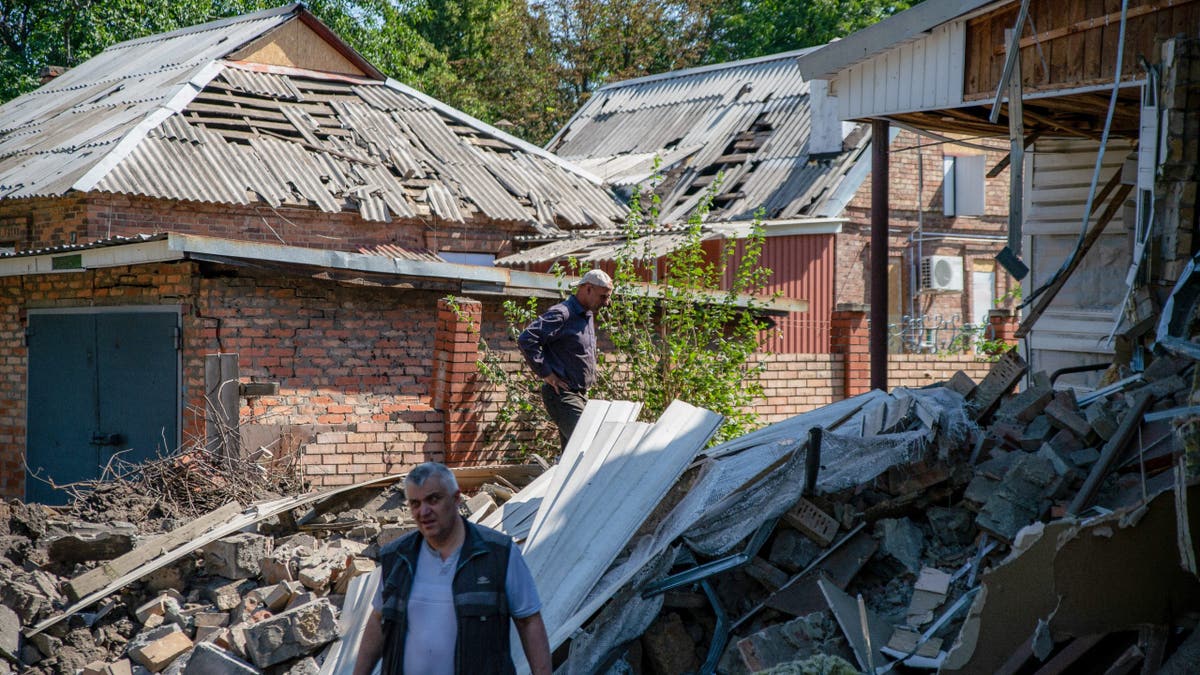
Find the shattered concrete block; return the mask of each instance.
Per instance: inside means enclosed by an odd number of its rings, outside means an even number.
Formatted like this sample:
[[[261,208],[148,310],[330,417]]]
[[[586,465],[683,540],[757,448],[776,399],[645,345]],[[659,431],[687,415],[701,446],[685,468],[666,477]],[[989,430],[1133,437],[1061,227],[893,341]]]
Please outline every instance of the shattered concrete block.
[[[1073,392],[1069,390],[1057,391],[1053,400],[1047,405],[1044,412],[1051,423],[1058,429],[1068,431],[1078,438],[1086,438],[1092,430],[1086,419],[1080,414]]]
[[[338,636],[336,611],[328,599],[321,599],[289,610],[249,627],[246,631],[247,651],[251,661],[262,668],[310,653]]]
[[[235,581],[215,580],[203,588],[203,596],[221,611],[228,611],[234,609],[241,601],[243,594],[252,590],[255,586],[254,582],[234,580]]]
[[[963,371],[959,370],[943,385],[956,392],[968,399],[977,386],[973,379]]]
[[[1002,419],[1011,419],[1025,423],[1031,422],[1043,412],[1054,396],[1054,390],[1048,386],[1038,386],[1036,382],[1035,385],[1028,388],[1004,402],[996,412],[996,417]]]
[[[369,558],[357,557],[353,557],[349,562],[346,568],[339,573],[335,588],[335,592],[344,595],[348,590],[350,581],[354,578],[361,575],[369,573],[375,569],[376,565],[374,561]]]
[[[185,671],[185,675],[256,675],[261,671],[251,664],[244,661],[227,651],[210,643],[199,643],[193,650]]]
[[[312,592],[301,592],[293,595],[284,611],[289,610],[308,604],[317,600],[319,596]]]
[[[297,662],[287,671],[286,675],[319,675],[320,668],[313,657],[305,657]]]
[[[922,568],[922,558],[925,548],[924,536],[919,527],[906,517],[899,519],[883,519],[877,522],[877,526],[882,533],[882,540],[881,547],[882,551],[898,561],[915,575],[919,574]]]
[[[206,573],[230,579],[246,579],[259,577],[261,568],[261,562],[268,557],[271,551],[272,540],[268,537],[248,532],[242,532],[212,542],[204,547],[203,551]]]
[[[332,570],[326,561],[322,560],[317,564],[309,566],[305,566],[303,559],[300,564],[299,581],[307,588],[316,592],[322,592],[328,589],[332,576]]]
[[[179,610],[180,599],[169,594],[160,594],[151,600],[138,607],[135,611],[135,615],[140,623],[145,624],[151,615],[156,615],[160,617],[165,617],[169,609],[173,609],[177,613]]]
[[[850,655],[837,627],[826,612],[815,612],[781,624],[775,624],[735,642],[737,650],[746,672],[757,672],[822,653]]]
[[[378,546],[382,547],[393,541],[402,537],[415,529],[413,525],[408,523],[394,523],[383,525],[377,539]]]
[[[281,583],[268,586],[261,587],[253,592],[260,600],[261,605],[274,612],[282,611],[295,593],[288,583]]]
[[[199,612],[193,616],[195,628],[195,633],[194,640],[197,642],[203,641],[220,633],[229,623],[230,618],[228,614],[223,612]]]
[[[775,591],[787,583],[788,575],[761,558],[756,557],[741,569],[749,576],[757,581],[770,591]]]
[[[767,558],[771,563],[789,573],[793,574],[808,566],[820,553],[821,549],[809,538],[789,528],[779,528],[776,533]]]
[[[193,647],[193,641],[175,624],[169,624],[140,634],[130,641],[127,646],[127,653],[134,662],[156,673],[163,670],[178,657]]]
[[[47,658],[55,656],[62,648],[63,644],[62,640],[46,632],[41,632],[31,637],[30,640],[40,653]]]
[[[137,531],[136,527],[130,523],[115,521],[106,525],[83,523],[71,523],[71,532],[51,539],[48,545],[48,554],[52,561],[68,565],[86,561],[101,560],[110,560],[133,550]]]
[[[1049,438],[1047,444],[1054,448],[1059,453],[1069,453],[1077,450],[1083,447],[1083,442],[1073,433],[1067,430],[1061,430]]]
[[[292,559],[290,549],[282,551],[277,549],[273,555],[261,561],[260,566],[260,578],[267,585],[277,584],[286,581],[294,581],[296,577],[295,563]]]
[[[1008,541],[1023,527],[1037,519],[1043,511],[1043,501],[1052,496],[1062,481],[1050,460],[1038,455],[1023,455],[1013,466],[981,509],[976,521],[978,526]]]
[[[671,612],[656,619],[643,635],[641,641],[644,652],[644,658],[650,662],[653,673],[676,673],[695,672],[701,664],[695,653],[695,645],[685,629],[683,622],[677,613]]]
[[[12,655],[16,655],[19,648],[21,623],[16,613],[6,606],[0,605],[0,649],[6,653]]]
[[[948,546],[964,546],[970,544],[975,538],[975,529],[973,525],[973,516],[966,509],[959,507],[951,507],[931,506],[926,511],[926,517],[937,540]]]
[[[1086,412],[1086,416],[1090,426],[1103,441],[1108,441],[1116,431],[1119,423],[1114,415],[1101,403],[1097,403],[1087,407]]]
[[[1048,417],[1044,415],[1039,415],[1025,427],[1020,439],[1020,444],[1022,449],[1028,451],[1032,451],[1036,450],[1043,445],[1048,438],[1052,436],[1055,432]]]
[[[1070,453],[1069,458],[1074,465],[1081,468],[1087,468],[1094,464],[1100,458],[1100,452],[1096,448],[1088,447]]]

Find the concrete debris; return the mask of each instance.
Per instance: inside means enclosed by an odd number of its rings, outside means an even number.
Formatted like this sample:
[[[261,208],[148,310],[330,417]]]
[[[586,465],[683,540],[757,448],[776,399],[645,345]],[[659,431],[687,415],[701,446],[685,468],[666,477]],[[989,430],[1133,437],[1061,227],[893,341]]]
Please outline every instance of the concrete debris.
[[[63,512],[17,501],[0,502],[0,673],[114,675],[161,673],[168,675],[227,674],[318,675],[329,643],[338,639],[338,613],[351,582],[375,569],[380,536],[385,527],[394,538],[413,529],[398,484],[400,475],[345,488],[271,501],[247,510],[233,503],[191,520],[175,519],[117,483],[101,483]],[[459,469],[464,490],[478,491],[483,482],[500,480],[523,487],[539,473],[541,466]]]
[[[1094,393],[1056,387],[1010,351],[978,385],[960,373],[943,387],[862,394],[706,449],[707,428],[675,451],[673,485],[613,499],[631,467],[656,466],[635,449],[672,445],[663,431],[629,419],[596,438],[627,454],[622,462],[594,461],[582,442],[572,451],[585,476],[525,473],[500,480],[479,469],[462,514],[534,543],[534,567],[564,590],[551,633],[561,673],[845,673],[859,669],[1033,672],[1044,666],[1083,672],[1184,663],[1196,643],[1194,614],[1200,599],[1195,543],[1200,541],[1200,463],[1200,422],[1192,362],[1179,358]],[[340,671],[356,649],[338,633],[366,610],[363,581],[373,580],[378,548],[412,529],[394,477],[311,496],[211,512],[198,526],[171,518],[111,487],[68,514],[14,501],[0,505],[0,662],[30,673],[258,673],[300,675]],[[604,524],[605,558],[582,579],[571,571],[586,559],[595,522]],[[107,502],[117,519],[138,523],[136,533],[102,515]]]

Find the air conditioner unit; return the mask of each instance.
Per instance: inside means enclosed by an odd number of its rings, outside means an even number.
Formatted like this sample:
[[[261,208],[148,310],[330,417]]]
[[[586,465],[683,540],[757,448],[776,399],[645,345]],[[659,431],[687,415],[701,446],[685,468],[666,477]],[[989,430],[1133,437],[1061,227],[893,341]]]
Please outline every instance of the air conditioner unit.
[[[920,275],[920,286],[922,291],[947,292],[961,292],[963,288],[963,259],[958,256],[950,256],[934,255],[921,258]]]

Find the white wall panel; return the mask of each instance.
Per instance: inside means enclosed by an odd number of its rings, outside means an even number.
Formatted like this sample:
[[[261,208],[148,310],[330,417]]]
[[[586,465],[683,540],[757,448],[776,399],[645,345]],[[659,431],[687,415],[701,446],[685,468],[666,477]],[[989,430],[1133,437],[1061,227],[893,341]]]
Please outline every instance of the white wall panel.
[[[961,22],[942,25],[920,38],[902,43],[861,62],[848,67],[839,73],[837,86],[843,120],[962,105],[965,30]]]

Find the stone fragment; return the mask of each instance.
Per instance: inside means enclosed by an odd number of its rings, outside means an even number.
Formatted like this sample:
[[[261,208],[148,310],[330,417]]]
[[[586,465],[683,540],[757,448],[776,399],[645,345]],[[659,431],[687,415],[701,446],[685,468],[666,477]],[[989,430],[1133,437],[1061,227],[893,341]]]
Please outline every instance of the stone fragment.
[[[228,614],[223,612],[199,612],[193,616],[195,628],[195,633],[194,640],[198,642],[205,640],[221,632],[223,628],[227,626],[230,618]]]
[[[291,558],[290,549],[282,551],[277,549],[273,555],[260,562],[260,578],[265,584],[272,585],[287,581],[293,581],[296,577],[295,565]]]
[[[1044,415],[1039,415],[1026,426],[1020,440],[1020,444],[1023,450],[1030,452],[1036,450],[1044,444],[1046,440],[1052,436],[1056,432],[1053,428],[1048,417]]]
[[[400,538],[414,529],[413,525],[406,523],[384,524],[376,540],[379,547],[382,547]]]
[[[808,566],[820,553],[821,549],[809,538],[790,528],[778,528],[769,552],[768,559],[772,564],[789,573],[793,574]]]
[[[305,657],[297,662],[288,670],[286,675],[319,675],[320,668],[313,657]]]
[[[1054,399],[1045,407],[1045,413],[1049,420],[1056,428],[1069,431],[1075,436],[1082,439],[1087,437],[1092,431],[1086,419],[1079,412],[1074,393],[1070,390],[1063,390],[1055,393]]]
[[[1090,426],[1103,441],[1109,440],[1115,432],[1119,424],[1116,418],[1107,408],[1103,403],[1096,403],[1086,408],[1086,417]]]
[[[30,640],[33,644],[44,657],[53,657],[60,651],[63,645],[62,640],[46,632],[41,632],[31,637]]]
[[[252,590],[256,585],[250,581],[227,581],[223,579],[216,579],[203,588],[203,596],[221,611],[229,611],[236,607],[241,601],[243,594]]]
[[[1096,448],[1088,447],[1070,453],[1069,457],[1070,461],[1078,467],[1083,468],[1089,467],[1099,459],[1100,453]]]
[[[353,557],[349,562],[346,567],[338,576],[335,586],[335,592],[344,595],[348,590],[350,581],[354,578],[361,575],[369,573],[375,569],[375,562],[369,558],[357,557]]]
[[[133,664],[127,659],[121,659],[111,663],[107,663],[102,660],[91,662],[84,668],[81,675],[132,675]]]
[[[323,598],[289,610],[249,627],[246,631],[247,651],[251,661],[261,668],[284,662],[290,659],[309,654],[338,636],[336,611],[328,599]]]
[[[962,507],[951,507],[931,506],[926,511],[926,517],[932,529],[934,537],[943,544],[950,546],[964,546],[971,543],[975,538],[972,515]]]
[[[229,652],[210,643],[201,643],[196,645],[184,671],[185,675],[256,675],[261,671],[251,664],[246,662]]]
[[[302,559],[298,580],[306,587],[311,590],[319,593],[327,590],[330,584],[332,576],[332,570],[324,560],[307,567]]]
[[[1048,386],[1040,386],[1036,383],[1004,402],[996,412],[996,417],[1011,419],[1024,423],[1028,423],[1041,414],[1054,396],[1054,390]]]
[[[6,606],[0,605],[0,650],[10,655],[17,655],[19,647],[21,623],[16,613]]]
[[[242,532],[210,543],[203,548],[205,570],[207,574],[219,576],[229,579],[245,579],[258,577],[261,569],[261,562],[270,555],[272,540],[268,537],[248,532]]]
[[[168,624],[158,628],[139,634],[127,646],[127,653],[134,662],[155,673],[163,671],[173,661],[193,647],[193,641],[175,624]]]
[[[641,641],[644,652],[644,657],[649,663],[653,673],[678,673],[695,672],[701,664],[695,653],[695,645],[685,629],[682,619],[677,613],[671,612],[657,618],[645,632]]]
[[[995,534],[1009,542],[1021,528],[1037,519],[1043,511],[1043,500],[1052,495],[1062,481],[1052,462],[1041,455],[1032,454],[1021,456],[1001,481],[991,496],[981,509],[976,521],[979,527]]]
[[[922,568],[921,560],[925,547],[924,536],[918,526],[907,517],[899,519],[881,519],[877,525],[882,534],[881,550],[904,565],[907,569],[915,575],[919,574]]]
[[[129,523],[115,521],[107,525],[84,523],[72,523],[70,532],[50,539],[48,543],[48,554],[52,561],[68,565],[86,561],[113,559],[133,549],[137,532],[136,527]]]
[[[851,656],[838,628],[826,612],[815,612],[780,624],[775,624],[735,642],[743,666],[747,672],[757,672],[818,654],[829,654]]]

